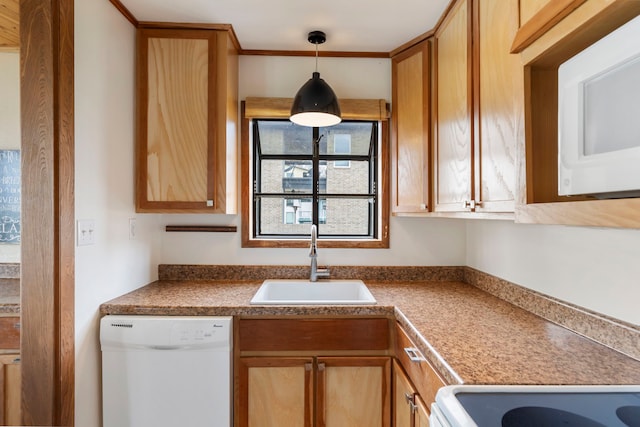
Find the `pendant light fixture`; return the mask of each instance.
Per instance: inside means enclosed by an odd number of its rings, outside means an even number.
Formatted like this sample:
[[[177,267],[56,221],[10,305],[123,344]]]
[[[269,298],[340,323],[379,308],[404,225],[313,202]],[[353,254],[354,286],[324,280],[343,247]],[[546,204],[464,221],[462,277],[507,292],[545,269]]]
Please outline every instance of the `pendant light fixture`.
[[[337,97],[332,89],[320,76],[318,70],[318,45],[326,42],[326,36],[324,32],[320,31],[313,31],[308,34],[308,41],[316,46],[316,69],[312,76],[299,90],[295,96],[291,110],[290,120],[294,123],[302,126],[315,127],[323,127],[336,125],[341,122],[341,112]]]

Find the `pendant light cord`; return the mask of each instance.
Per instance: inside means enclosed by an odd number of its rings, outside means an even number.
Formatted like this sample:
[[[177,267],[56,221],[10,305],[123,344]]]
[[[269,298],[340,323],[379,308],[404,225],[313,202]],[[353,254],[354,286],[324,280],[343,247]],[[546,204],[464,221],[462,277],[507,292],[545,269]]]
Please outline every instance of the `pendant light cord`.
[[[315,63],[316,61],[315,67],[315,71],[318,72],[318,43],[315,44],[316,50],[316,54]]]

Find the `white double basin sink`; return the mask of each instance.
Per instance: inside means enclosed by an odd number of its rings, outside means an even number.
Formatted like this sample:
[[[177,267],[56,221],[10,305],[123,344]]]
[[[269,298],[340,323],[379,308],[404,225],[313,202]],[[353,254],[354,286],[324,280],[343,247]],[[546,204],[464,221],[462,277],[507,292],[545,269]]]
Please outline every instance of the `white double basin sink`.
[[[368,305],[377,304],[375,299],[365,284],[360,280],[322,280],[315,282],[307,280],[283,279],[279,280],[265,280],[249,303],[253,305]]]

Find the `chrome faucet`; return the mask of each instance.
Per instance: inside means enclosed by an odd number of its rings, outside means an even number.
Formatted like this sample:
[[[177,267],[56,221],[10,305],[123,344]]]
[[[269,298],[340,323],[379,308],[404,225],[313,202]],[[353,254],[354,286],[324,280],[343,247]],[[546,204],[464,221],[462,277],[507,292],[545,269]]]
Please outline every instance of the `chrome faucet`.
[[[324,268],[318,269],[317,264],[317,227],[314,223],[311,226],[311,240],[309,256],[311,258],[310,279],[311,282],[316,282],[320,278],[328,278],[330,275],[329,268]]]

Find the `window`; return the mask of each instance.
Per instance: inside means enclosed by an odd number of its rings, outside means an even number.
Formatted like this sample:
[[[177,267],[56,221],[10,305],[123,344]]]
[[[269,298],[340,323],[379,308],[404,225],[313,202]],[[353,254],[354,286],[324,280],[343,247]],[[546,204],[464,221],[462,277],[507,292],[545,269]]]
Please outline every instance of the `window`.
[[[311,224],[317,224],[319,239],[343,243],[329,246],[352,247],[385,247],[389,241],[380,238],[382,211],[379,177],[381,168],[380,160],[379,121],[344,121],[338,125],[326,128],[311,128],[299,126],[285,119],[254,119],[249,124],[251,137],[248,142],[251,147],[249,167],[251,178],[248,223],[250,236],[242,242],[246,246],[302,246],[298,244],[287,245],[286,242],[307,244]]]
[[[337,154],[347,154],[347,155],[351,153],[351,134],[335,134],[334,137],[334,153]],[[350,167],[350,160],[334,160],[334,167]]]

